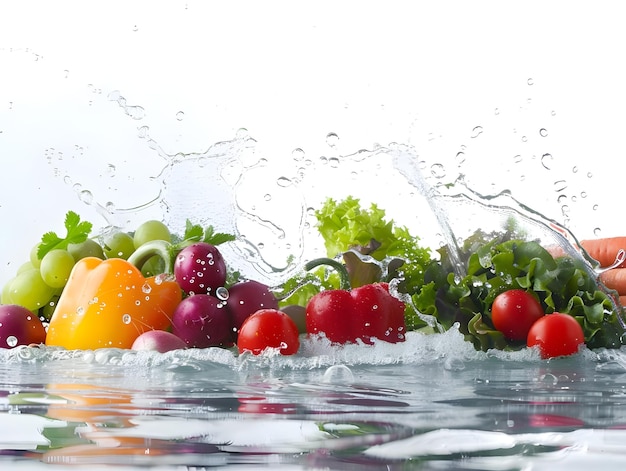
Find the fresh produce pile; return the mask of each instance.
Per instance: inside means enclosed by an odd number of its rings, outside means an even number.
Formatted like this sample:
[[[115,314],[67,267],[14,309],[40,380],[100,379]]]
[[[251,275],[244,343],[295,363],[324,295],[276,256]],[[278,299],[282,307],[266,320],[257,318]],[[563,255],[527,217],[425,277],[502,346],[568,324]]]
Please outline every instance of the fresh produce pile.
[[[188,221],[184,235],[172,234],[166,225],[156,219],[144,222],[131,233],[119,231],[91,238],[92,225],[73,212],[66,213],[64,238],[50,231],[33,248],[30,258],[2,288],[0,311],[0,347],[43,344],[70,349],[126,348],[165,351],[182,348],[236,347],[239,353],[259,354],[270,348],[286,356],[298,352],[302,335],[324,336],[334,344],[404,341],[407,330],[433,334],[456,326],[477,349],[516,349],[536,346],[544,358],[577,353],[582,343],[591,348],[619,348],[624,334],[623,323],[611,297],[579,259],[553,255],[536,241],[528,241],[516,233],[514,225],[501,233],[485,234],[479,231],[467,241],[459,254],[466,266],[464,277],[455,273],[447,247],[441,248],[437,257],[405,228],[385,219],[385,212],[373,204],[365,210],[357,199],[349,197],[339,202],[329,198],[316,213],[319,232],[325,243],[327,257],[309,261],[302,272],[274,288],[231,271],[218,246],[234,240],[234,236],[215,232],[212,227],[203,228]]]

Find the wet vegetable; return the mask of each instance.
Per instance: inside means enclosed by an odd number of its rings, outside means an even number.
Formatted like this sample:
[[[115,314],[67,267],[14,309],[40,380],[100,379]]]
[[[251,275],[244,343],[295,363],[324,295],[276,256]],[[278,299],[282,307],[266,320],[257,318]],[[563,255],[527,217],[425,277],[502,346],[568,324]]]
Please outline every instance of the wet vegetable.
[[[332,342],[342,344],[360,341],[369,344],[373,344],[375,339],[395,343],[404,341],[406,328],[404,317],[405,304],[391,295],[387,283],[373,283],[351,289],[347,273],[343,265],[334,260],[324,258],[309,262],[306,268],[311,269],[321,264],[332,265],[339,273],[342,280],[342,289],[322,291],[311,298],[306,307],[306,324],[307,332],[312,335],[323,334]]]
[[[214,294],[218,287],[223,287],[226,281],[227,274],[225,261],[219,250],[214,245],[204,242],[198,242],[181,249],[176,258],[174,264],[174,273],[176,280],[184,291],[188,294]]]
[[[527,345],[530,347],[538,347],[542,358],[546,359],[561,356],[571,355],[577,353],[585,340],[583,330],[581,326],[575,318],[567,314],[559,313],[554,313],[545,316],[535,322],[530,329],[527,338]]]
[[[544,316],[543,308],[537,299],[534,294],[521,289],[511,289],[500,294],[495,298],[491,308],[491,316],[494,327],[505,335],[507,339],[513,341],[526,341],[531,326],[539,319]]]
[[[206,348],[213,346],[233,346],[233,322],[224,302],[208,294],[194,294],[182,300],[175,310],[172,317],[172,333],[182,339],[188,347]]]
[[[182,339],[170,332],[161,330],[150,330],[139,335],[135,340],[131,346],[132,350],[142,351],[147,350],[163,353],[174,350],[187,348],[187,344]]]
[[[60,297],[56,308],[50,320],[46,341],[47,345],[59,346],[69,349],[93,349],[105,347],[130,348],[137,337],[142,333],[149,330],[163,330],[169,327],[174,310],[181,300],[182,296],[181,290],[177,283],[160,275],[155,277],[145,278],[137,267],[128,261],[118,258],[103,260],[93,257],[87,257],[77,262]]]
[[[275,348],[283,355],[291,355],[297,353],[300,345],[298,329],[294,322],[288,315],[281,311],[274,309],[262,309],[254,313],[245,320],[240,330],[237,343],[239,353],[250,352],[255,355],[259,355],[269,348]]]
[[[6,304],[0,306],[0,348],[13,348],[21,345],[38,344],[44,343],[46,335],[44,326],[40,319],[29,310],[22,306]]]
[[[226,305],[231,317],[235,334],[239,331],[242,325],[249,316],[261,309],[278,309],[279,305],[278,300],[268,286],[255,280],[246,280],[234,284],[228,288],[228,296]]]
[[[596,279],[582,261],[566,256],[555,258],[536,241],[490,239],[473,245],[467,256],[467,273],[462,279],[453,273],[445,250],[442,250],[442,261],[433,261],[425,271],[425,284],[413,293],[411,299],[420,314],[407,322],[413,329],[428,325],[429,320],[434,318],[443,329],[447,329],[457,322],[468,340],[480,349],[517,347],[515,343],[509,342],[494,326],[489,307],[500,293],[514,288],[534,292],[546,313],[560,312],[575,317],[583,329],[585,342],[589,348],[607,347],[618,348],[622,345],[620,339],[624,331],[620,316],[608,294],[599,287]]]

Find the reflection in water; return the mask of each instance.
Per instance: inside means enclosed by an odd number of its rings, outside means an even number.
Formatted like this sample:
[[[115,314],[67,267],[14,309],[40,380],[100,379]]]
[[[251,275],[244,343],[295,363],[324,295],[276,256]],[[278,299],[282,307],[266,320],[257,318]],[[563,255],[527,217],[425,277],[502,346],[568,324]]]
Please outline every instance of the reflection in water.
[[[214,349],[157,353],[132,353],[116,350],[93,352],[63,352],[45,348],[30,356],[18,351],[1,352],[0,463],[26,462],[43,467],[54,464],[149,466],[176,467],[266,466],[276,469],[460,469],[521,469],[532,464],[537,470],[551,462],[553,469],[572,469],[572,460],[581,464],[592,458],[608,466],[625,460],[626,444],[626,370],[622,351],[584,352],[575,357],[544,361],[525,352],[476,352],[451,333],[438,337],[447,341],[436,346],[428,343],[432,339],[412,334],[393,363],[385,363],[390,345],[360,346],[360,361],[348,361],[350,347],[307,346],[311,356],[240,359],[230,350]],[[463,368],[450,368],[450,356],[463,363]],[[322,364],[322,348],[327,349],[328,364]]]

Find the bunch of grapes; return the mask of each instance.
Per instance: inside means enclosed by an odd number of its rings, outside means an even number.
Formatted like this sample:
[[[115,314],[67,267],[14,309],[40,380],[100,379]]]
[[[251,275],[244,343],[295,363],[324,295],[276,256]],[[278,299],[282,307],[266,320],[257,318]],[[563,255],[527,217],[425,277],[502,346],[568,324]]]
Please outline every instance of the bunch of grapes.
[[[102,244],[84,234],[84,240],[74,243],[66,241],[71,238],[60,239],[56,247],[42,253],[41,247],[45,242],[46,236],[31,249],[29,260],[19,267],[14,277],[5,284],[0,295],[2,304],[13,304],[22,306],[35,313],[44,321],[49,320],[54,310],[56,303],[64,288],[77,261],[85,257],[95,257],[102,259],[117,257],[127,259],[138,247],[151,240],[171,241],[171,233],[165,224],[155,219],[143,223],[132,233],[117,231],[104,237]],[[144,270],[148,272],[158,270],[157,260],[146,263]],[[68,226],[68,233],[72,230]]]

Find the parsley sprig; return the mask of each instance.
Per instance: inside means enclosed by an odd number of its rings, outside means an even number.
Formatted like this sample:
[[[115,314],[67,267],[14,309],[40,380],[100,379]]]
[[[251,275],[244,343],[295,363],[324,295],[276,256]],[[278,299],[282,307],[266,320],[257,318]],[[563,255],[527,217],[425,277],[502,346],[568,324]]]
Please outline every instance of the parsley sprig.
[[[49,251],[56,249],[65,249],[71,244],[75,244],[84,242],[91,232],[93,225],[89,222],[85,221],[81,221],[80,216],[76,213],[72,211],[68,211],[66,215],[64,224],[66,229],[66,235],[63,239],[55,232],[51,231],[44,234],[37,250],[37,257],[41,260]]]

